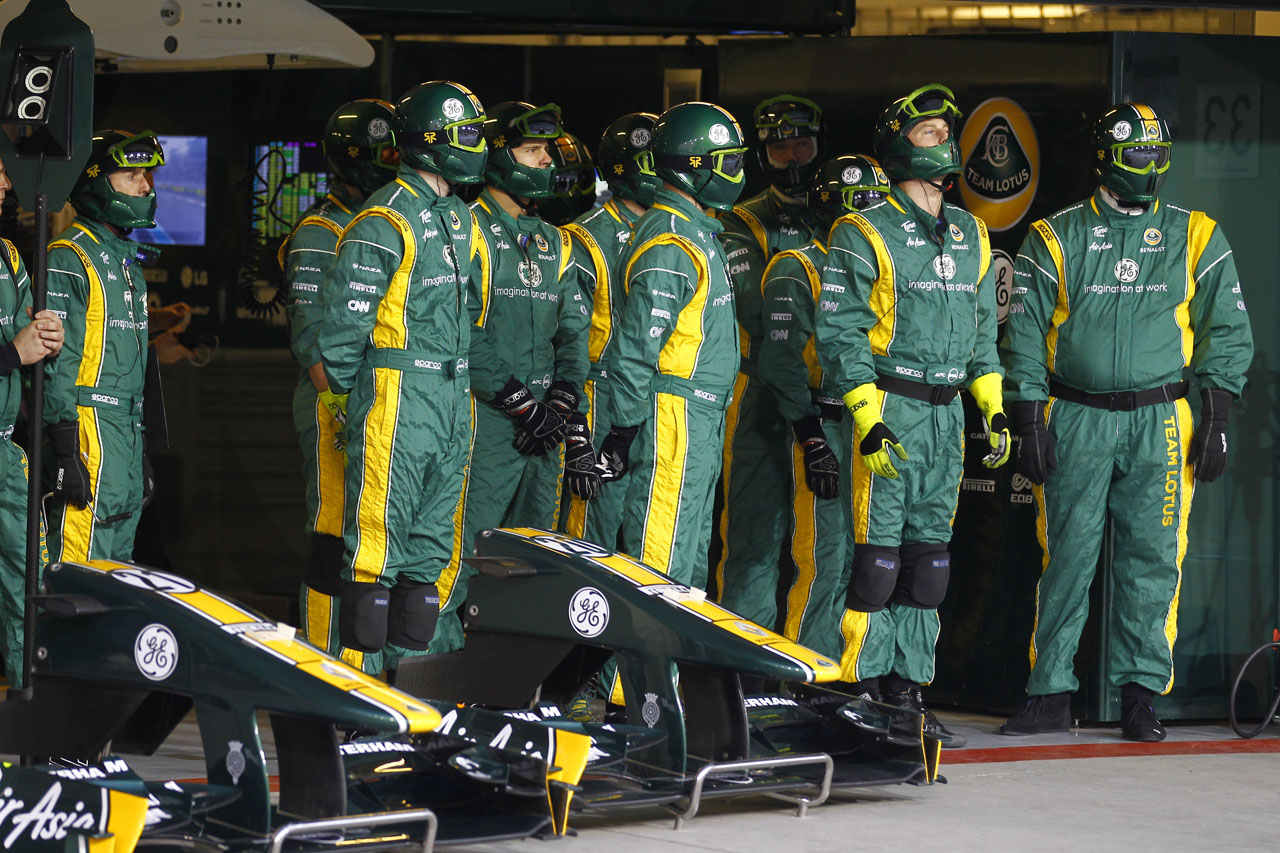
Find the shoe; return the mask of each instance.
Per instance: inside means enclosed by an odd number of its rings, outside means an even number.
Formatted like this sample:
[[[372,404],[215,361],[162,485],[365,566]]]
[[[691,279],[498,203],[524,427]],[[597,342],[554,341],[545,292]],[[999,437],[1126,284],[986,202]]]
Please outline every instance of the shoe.
[[[1001,725],[999,733],[1004,735],[1019,736],[1069,731],[1072,724],[1070,709],[1071,694],[1067,692],[1031,696],[1020,711]]]
[[[595,685],[591,684],[584,687],[570,699],[565,711],[565,717],[573,722],[582,723],[590,723],[597,722],[600,716],[596,712],[599,705],[603,704]]]
[[[1151,702],[1155,692],[1130,682],[1122,687],[1122,737],[1127,740],[1139,742],[1160,742],[1166,738],[1166,730],[1156,716]]]
[[[917,685],[896,693],[884,693],[882,702],[924,714],[923,729],[925,733],[939,740],[943,748],[953,749],[962,747],[968,742],[965,737],[947,729],[930,710],[923,705],[921,688]]]

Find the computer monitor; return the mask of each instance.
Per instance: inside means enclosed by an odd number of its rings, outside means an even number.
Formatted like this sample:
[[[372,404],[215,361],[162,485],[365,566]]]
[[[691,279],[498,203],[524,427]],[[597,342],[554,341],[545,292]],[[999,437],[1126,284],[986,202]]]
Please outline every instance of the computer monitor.
[[[273,141],[253,146],[253,160],[260,180],[256,181],[251,202],[252,212],[263,218],[257,225],[265,239],[286,237],[305,211],[328,191],[328,165],[319,142],[311,141]]]
[[[165,154],[165,165],[153,171],[155,189],[157,194],[156,227],[151,229],[135,229],[129,237],[139,242],[166,245],[186,245],[203,246],[206,241],[208,136],[159,135],[158,139]]]

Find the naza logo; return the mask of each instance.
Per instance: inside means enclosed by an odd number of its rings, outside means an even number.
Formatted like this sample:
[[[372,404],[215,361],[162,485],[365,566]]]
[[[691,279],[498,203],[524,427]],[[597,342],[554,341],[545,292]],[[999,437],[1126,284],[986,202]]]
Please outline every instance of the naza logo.
[[[980,104],[966,123],[960,140],[963,162],[961,192],[967,209],[984,220],[991,231],[1003,231],[1015,226],[1026,214],[1037,191],[1040,171],[1040,154],[1034,129],[1027,113],[1015,102],[1006,98],[993,98]]]

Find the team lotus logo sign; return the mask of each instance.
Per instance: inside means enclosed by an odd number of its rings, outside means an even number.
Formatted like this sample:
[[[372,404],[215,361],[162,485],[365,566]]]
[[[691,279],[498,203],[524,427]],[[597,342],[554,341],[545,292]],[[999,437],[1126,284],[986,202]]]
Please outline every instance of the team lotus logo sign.
[[[963,168],[960,190],[968,211],[983,219],[991,231],[1005,231],[1019,223],[1029,210],[1038,188],[1040,173],[1040,155],[1037,138],[1029,116],[1016,102],[1006,98],[992,98],[979,105],[967,121],[960,140]]]

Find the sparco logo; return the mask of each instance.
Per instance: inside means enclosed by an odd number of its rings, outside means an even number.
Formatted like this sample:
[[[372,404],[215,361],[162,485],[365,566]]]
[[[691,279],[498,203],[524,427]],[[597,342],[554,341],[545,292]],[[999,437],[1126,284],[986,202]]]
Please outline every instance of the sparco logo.
[[[1018,104],[1006,98],[993,98],[979,105],[967,122],[960,141],[964,161],[961,186],[962,195],[970,212],[982,218],[993,232],[1006,230],[1021,220],[1029,208],[1038,186],[1039,170],[1039,154],[1038,143],[1029,116]]]
[[[96,393],[91,393],[91,400],[94,402],[102,403],[114,406],[119,406],[119,400],[117,397]]]

